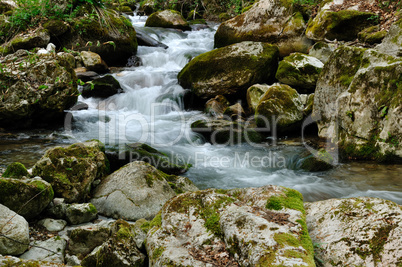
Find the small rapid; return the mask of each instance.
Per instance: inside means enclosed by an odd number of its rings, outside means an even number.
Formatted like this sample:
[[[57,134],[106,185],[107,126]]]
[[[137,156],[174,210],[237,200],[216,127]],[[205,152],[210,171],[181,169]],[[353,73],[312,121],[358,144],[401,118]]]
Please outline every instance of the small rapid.
[[[213,37],[218,25],[210,25],[210,28],[186,32],[157,28],[144,27],[146,17],[132,16],[131,20],[134,26],[160,42],[166,44],[169,48],[139,46],[137,56],[141,59],[142,65],[137,67],[127,67],[112,75],[120,82],[124,93],[115,95],[105,100],[91,98],[87,99],[80,97],[79,101],[85,103],[89,106],[88,110],[73,111],[73,128],[69,134],[73,142],[91,139],[99,139],[110,147],[123,146],[127,143],[140,142],[146,143],[167,154],[192,165],[186,175],[201,189],[213,187],[218,188],[256,187],[268,184],[280,185],[300,190],[307,202],[331,198],[366,196],[386,198],[402,204],[401,180],[392,178],[392,183],[387,182],[387,166],[380,170],[385,181],[373,183],[366,181],[372,179],[365,171],[371,165],[363,165],[358,163],[342,164],[330,171],[319,173],[310,173],[297,169],[298,154],[306,150],[301,144],[292,146],[282,144],[253,146],[246,144],[231,146],[208,144],[190,129],[190,123],[204,116],[201,112],[183,110],[183,95],[185,91],[177,82],[177,75],[191,58],[213,49]],[[388,167],[397,173],[401,173],[402,166]],[[355,173],[357,168],[361,171]]]

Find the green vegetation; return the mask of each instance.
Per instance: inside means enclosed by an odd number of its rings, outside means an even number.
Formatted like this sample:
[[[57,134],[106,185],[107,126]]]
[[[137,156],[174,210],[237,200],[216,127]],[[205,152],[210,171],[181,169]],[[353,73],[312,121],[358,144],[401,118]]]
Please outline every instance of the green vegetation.
[[[27,170],[23,164],[18,162],[14,162],[8,166],[6,170],[3,174],[2,177],[9,178],[20,178],[24,176],[28,176],[28,174]]]

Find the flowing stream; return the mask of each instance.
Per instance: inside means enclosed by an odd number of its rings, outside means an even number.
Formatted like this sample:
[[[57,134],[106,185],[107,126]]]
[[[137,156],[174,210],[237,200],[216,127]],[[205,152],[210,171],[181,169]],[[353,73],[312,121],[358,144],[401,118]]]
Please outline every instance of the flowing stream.
[[[297,169],[298,155],[306,149],[299,142],[279,142],[275,145],[261,145],[257,147],[247,144],[230,146],[222,145],[211,145],[190,130],[190,123],[203,117],[201,112],[184,110],[182,97],[185,90],[177,83],[177,74],[192,57],[213,49],[213,39],[217,26],[213,25],[207,29],[184,32],[166,29],[144,27],[146,17],[131,17],[133,25],[169,47],[165,49],[157,47],[139,47],[137,56],[142,60],[142,66],[124,68],[113,74],[120,83],[125,92],[103,100],[91,98],[85,99],[80,96],[79,101],[89,105],[88,110],[72,111],[71,130],[66,129],[57,133],[69,137],[65,140],[58,138],[43,141],[40,145],[36,142],[26,143],[18,141],[0,145],[0,165],[5,165],[15,158],[31,166],[32,161],[16,158],[21,152],[28,153],[26,157],[31,159],[43,154],[46,148],[57,143],[70,143],[92,139],[99,139],[109,147],[122,146],[127,143],[144,142],[193,166],[186,174],[200,189],[213,187],[218,188],[255,187],[270,184],[280,185],[300,190],[307,202],[331,198],[366,196],[385,198],[402,204],[402,165],[380,165],[372,163],[356,163],[340,164],[330,171],[318,173],[310,173]],[[17,139],[23,139],[24,134],[20,134]]]

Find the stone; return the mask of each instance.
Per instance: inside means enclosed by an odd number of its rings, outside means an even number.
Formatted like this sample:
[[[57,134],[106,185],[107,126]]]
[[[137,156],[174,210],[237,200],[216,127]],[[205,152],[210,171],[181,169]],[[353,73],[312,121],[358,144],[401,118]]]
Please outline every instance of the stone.
[[[8,208],[0,204],[0,224],[1,228],[0,233],[2,234],[0,237],[0,255],[19,255],[23,253],[28,249],[29,245],[29,227],[28,223],[24,218]]]
[[[264,127],[269,128],[272,132],[275,128],[280,133],[284,133],[293,131],[299,127],[304,116],[303,111],[304,107],[302,103],[299,95],[296,90],[287,85],[275,84],[269,87],[269,88],[261,98],[255,112],[255,118],[258,127]]]
[[[255,129],[250,127],[247,123],[238,122],[229,120],[230,118],[225,119],[205,119],[196,121],[191,124],[191,130],[202,135],[207,141],[213,144],[219,144],[234,145],[242,143],[259,143],[263,141],[263,137]]]
[[[388,31],[387,35],[385,37],[380,44],[376,46],[376,50],[377,50],[382,53],[387,54],[394,56],[402,56],[402,48],[401,50],[402,42],[402,19],[400,19],[392,25]]]
[[[301,13],[296,10],[292,10],[292,1],[270,0],[260,0],[253,5],[250,9],[242,14],[237,16],[222,23],[219,27],[215,35],[215,47],[222,47],[244,41],[266,42],[277,45],[282,56],[286,56],[292,52],[306,52],[311,43],[303,34],[306,24]]]
[[[35,246],[28,251],[21,255],[20,258],[25,260],[46,261],[60,264],[64,264],[64,252],[67,244],[66,240],[63,239],[58,236],[42,241],[34,242]]]
[[[281,60],[279,63],[278,69],[275,76],[280,82],[288,85],[298,89],[298,92],[303,93],[310,93],[314,92],[317,80],[320,73],[322,69],[324,64],[319,60],[317,58],[300,53],[293,53]]]
[[[309,22],[305,33],[308,38],[316,41],[333,40],[351,41],[356,39],[359,32],[368,27],[376,24],[375,20],[371,19],[377,15],[374,13],[364,11],[359,11],[360,7],[365,2],[357,2],[355,8],[342,9],[338,11],[333,11],[332,8],[340,2],[336,0],[331,0],[322,4],[316,16],[311,20]],[[364,10],[364,7],[361,8]]]
[[[339,199],[332,199],[310,203],[305,203],[307,218],[307,225],[313,243],[317,244],[315,249],[316,257],[322,260],[326,266],[400,266],[402,262],[402,210],[400,206],[390,201],[376,198],[362,197],[357,198]]]
[[[27,179],[0,178],[0,204],[4,205],[28,220],[32,219],[39,215],[49,204],[53,200],[54,193],[51,185],[39,177]]]
[[[266,43],[256,42],[244,42],[217,49],[211,51],[200,55],[191,60],[181,71],[178,75],[179,82],[182,87],[191,89],[197,96],[205,99],[212,98],[218,95],[229,95],[236,94],[245,96],[247,88],[254,84],[268,82],[272,80],[276,71],[279,54],[277,47]]]
[[[0,254],[0,265],[3,266],[31,266],[50,267],[60,267],[60,264],[43,261],[31,260],[22,260],[16,257],[8,256],[1,256]]]
[[[63,197],[67,203],[82,202],[87,198],[90,191],[92,182],[105,176],[108,172],[107,159],[104,153],[104,146],[100,141],[94,140],[81,143],[77,143],[64,148],[62,147],[56,147],[48,150],[45,154],[34,166],[32,172],[33,174],[41,177],[52,185],[56,197]]]
[[[329,170],[333,168],[336,162],[334,160],[333,156],[324,149],[320,149],[317,151],[313,151],[309,152],[309,151],[302,152],[300,156],[299,156],[301,159],[297,161],[296,169],[301,169],[308,172],[320,172]]]
[[[67,224],[68,223],[64,220],[57,220],[49,218],[47,218],[39,221],[38,224],[39,225],[45,228],[46,228],[47,231],[54,232],[58,232],[63,230]]]
[[[58,219],[65,219],[66,213],[67,204],[65,203],[65,199],[63,198],[54,198],[45,211],[45,214],[50,217]]]
[[[66,220],[71,224],[75,225],[84,223],[92,221],[98,218],[97,214],[98,214],[97,210],[93,204],[89,203],[83,203],[81,204],[71,204],[67,206],[66,211]]]
[[[79,79],[84,82],[86,82],[94,80],[100,78],[100,75],[97,73],[93,71],[88,71],[84,68],[78,68],[74,70],[77,76],[77,79]]]
[[[96,266],[122,266],[126,267],[133,266],[137,267],[144,266],[146,256],[137,249],[134,238],[135,234],[133,230],[133,226],[122,220],[117,220],[112,226],[112,235],[106,242],[94,249],[88,256],[84,258],[81,264],[83,267]]]
[[[380,31],[380,26],[376,25],[376,26],[369,27],[359,32],[358,37],[359,41],[365,43],[372,44],[370,45],[381,43],[381,42],[387,34],[387,31],[385,30]]]
[[[150,266],[205,266],[209,264],[216,266],[315,266],[313,256],[313,246],[307,231],[301,193],[294,190],[276,186],[266,186],[259,188],[253,188],[226,190],[212,189],[182,194],[168,201],[163,207],[160,214],[151,222],[152,227],[147,234],[146,245]]]
[[[28,176],[28,172],[26,168],[23,164],[18,162],[14,162],[7,166],[7,168],[3,174],[2,173],[2,177],[9,178],[21,178],[25,176]]]
[[[100,73],[104,73],[109,71],[108,67],[106,63],[101,59],[100,55],[93,52],[87,51],[83,51],[80,53],[82,61],[86,69],[90,71],[94,71]]]
[[[317,42],[311,47],[309,51],[309,55],[318,59],[322,62],[325,63],[327,62],[330,56],[333,52],[335,49],[335,44],[331,44],[323,42]]]
[[[3,55],[6,55],[14,53],[20,49],[26,50],[30,50],[37,47],[46,47],[50,40],[50,36],[47,30],[45,30],[42,28],[38,28],[30,32],[18,34],[9,41],[1,45],[0,49],[3,53]]]
[[[346,159],[359,159],[385,161],[399,160],[402,156],[402,129],[401,125],[402,99],[402,58],[380,53],[376,50],[351,47],[340,47],[333,53],[325,66],[318,80],[314,98],[313,115],[317,122],[320,137],[327,138],[339,146],[341,156]]]
[[[95,97],[104,99],[119,93],[123,91],[122,90],[119,82],[111,75],[107,75],[100,78],[93,79],[92,81],[85,84],[82,91],[82,96],[87,98],[90,97]]]
[[[221,118],[223,115],[226,109],[229,105],[229,103],[227,99],[223,96],[222,95],[218,95],[214,98],[212,98],[206,102],[205,107],[205,113],[209,115],[217,118]]]
[[[250,112],[255,112],[255,108],[256,109],[261,98],[269,88],[270,86],[266,84],[257,84],[253,85],[247,89],[247,101]]]
[[[0,103],[0,124],[6,127],[24,128],[32,126],[61,124],[64,120],[65,111],[74,105],[78,98],[79,93],[77,89],[76,76],[69,61],[65,60],[66,56],[50,54],[36,58],[36,55],[30,54],[24,50],[20,50],[15,53],[2,58],[0,62],[3,66],[3,73],[0,82],[7,87],[7,92],[3,92],[3,97]]]
[[[162,10],[164,11],[159,11],[154,13],[150,15],[146,21],[145,26],[152,27],[156,27],[171,28],[183,30],[191,30],[191,29],[188,23],[179,12],[172,10]]]
[[[55,19],[51,19],[49,20],[43,24],[43,26],[49,33],[51,37],[58,37],[62,35],[68,31],[69,29],[70,31],[70,25],[66,22],[61,20]]]
[[[188,178],[171,175],[167,175],[144,162],[139,161],[129,163],[117,171],[105,178],[95,190],[91,201],[95,206],[100,214],[110,217],[117,218],[121,218],[134,221],[141,218],[151,219],[157,214],[164,203],[175,195],[190,190],[198,190]]]

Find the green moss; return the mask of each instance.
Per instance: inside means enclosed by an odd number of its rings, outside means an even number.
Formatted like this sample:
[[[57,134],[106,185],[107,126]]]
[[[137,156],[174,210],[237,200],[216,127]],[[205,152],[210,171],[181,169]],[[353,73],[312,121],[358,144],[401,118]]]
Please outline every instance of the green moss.
[[[91,203],[89,203],[89,212],[93,214],[97,214],[97,210],[95,206]]]
[[[157,248],[153,251],[152,258],[154,260],[158,259],[162,254],[165,249],[164,247],[159,247]]]
[[[285,245],[291,246],[295,247],[298,247],[300,244],[298,239],[291,234],[287,233],[276,233],[273,238],[282,248],[284,244]]]
[[[287,208],[296,210],[301,211],[305,215],[305,211],[303,205],[303,197],[300,192],[297,191],[293,189],[286,189],[284,193],[286,194],[282,195],[276,196],[271,196],[267,201],[266,208],[269,209],[280,210],[284,208]]]
[[[159,228],[162,224],[162,219],[161,212],[159,212],[149,224],[150,228],[157,227]]]
[[[2,175],[2,177],[9,178],[21,178],[24,176],[28,176],[29,174],[27,170],[23,164],[18,162],[14,162],[8,166],[6,170]]]

